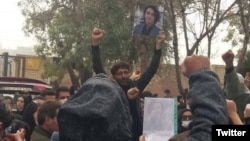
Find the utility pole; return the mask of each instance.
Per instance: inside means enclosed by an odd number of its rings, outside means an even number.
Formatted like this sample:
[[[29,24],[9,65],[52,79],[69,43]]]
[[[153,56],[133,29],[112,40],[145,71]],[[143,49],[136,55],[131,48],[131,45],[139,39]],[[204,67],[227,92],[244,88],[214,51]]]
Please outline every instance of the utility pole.
[[[3,53],[4,63],[3,76],[7,76],[8,74],[8,56],[9,58],[8,52],[5,52]]]

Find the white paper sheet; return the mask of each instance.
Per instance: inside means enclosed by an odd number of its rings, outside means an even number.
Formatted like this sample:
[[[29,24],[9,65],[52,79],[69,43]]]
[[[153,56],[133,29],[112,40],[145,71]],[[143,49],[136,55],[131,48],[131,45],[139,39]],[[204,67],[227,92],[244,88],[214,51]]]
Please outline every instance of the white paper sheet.
[[[144,105],[144,110],[143,131],[143,135],[145,136],[146,140],[147,141],[166,141],[176,134],[177,132],[177,110],[176,99],[172,98],[145,98]]]

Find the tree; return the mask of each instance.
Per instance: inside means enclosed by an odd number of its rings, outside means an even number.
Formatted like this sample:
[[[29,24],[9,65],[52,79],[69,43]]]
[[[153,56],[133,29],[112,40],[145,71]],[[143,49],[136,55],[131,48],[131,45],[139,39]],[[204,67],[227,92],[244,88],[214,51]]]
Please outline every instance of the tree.
[[[209,58],[211,55],[211,48],[212,40],[214,36],[216,29],[223,21],[229,17],[228,13],[236,3],[236,1],[232,2],[228,7],[224,8],[221,7],[221,1],[215,0],[210,1],[206,0],[200,0],[196,1],[188,0],[179,0],[175,1],[171,0],[165,0],[165,6],[168,12],[168,20],[171,24],[173,44],[175,60],[174,60],[176,67],[176,76],[178,84],[179,91],[183,94],[183,88],[181,84],[181,78],[179,68],[179,42],[184,41],[186,49],[187,56],[191,55],[195,53],[198,54],[198,50],[201,42],[207,37],[208,43],[207,54]],[[179,34],[184,36],[182,38]]]
[[[231,13],[230,14],[234,16],[228,20],[229,25],[228,34],[226,38],[225,37],[225,41],[231,41],[233,46],[237,46],[240,43],[242,43],[242,47],[240,50],[238,57],[238,63],[236,69],[236,71],[240,71],[241,66],[242,67],[244,58],[245,58],[249,42],[250,34],[249,26],[250,22],[250,2],[247,0],[237,0],[237,9]]]
[[[42,60],[46,61],[51,57],[57,58],[60,61],[47,63],[46,67],[50,67],[52,70],[54,65],[58,66],[53,70],[60,71],[60,73],[49,73],[46,68],[44,76],[50,77],[54,76],[58,78],[62,78],[59,75],[63,74],[66,69],[69,74],[74,87],[80,87],[79,78],[83,81],[92,75],[91,59],[90,52],[90,32],[95,27],[102,27],[105,31],[107,33],[105,38],[102,43],[103,47],[103,56],[102,56],[104,64],[111,63],[128,58],[129,54],[128,48],[131,44],[131,36],[132,24],[129,13],[130,13],[129,5],[127,1],[105,0],[95,0],[91,1],[75,0],[64,1],[62,0],[49,0],[43,1],[39,0],[35,1],[27,0],[21,0],[19,4],[23,14],[26,18],[24,30],[27,35],[34,35],[38,42],[36,49],[37,54],[41,57]]]
[[[248,73],[250,69],[250,51],[247,51],[242,63],[242,66],[240,67],[238,72],[244,76],[244,75],[247,71]]]

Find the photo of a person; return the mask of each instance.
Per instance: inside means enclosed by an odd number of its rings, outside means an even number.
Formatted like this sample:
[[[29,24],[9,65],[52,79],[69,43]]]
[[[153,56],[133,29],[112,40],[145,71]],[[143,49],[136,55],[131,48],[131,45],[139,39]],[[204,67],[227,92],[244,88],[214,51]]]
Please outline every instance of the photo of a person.
[[[162,13],[163,11],[162,7],[158,7],[153,5],[148,5],[146,6],[138,4],[137,9],[135,13],[135,21],[134,25],[133,34],[146,35],[155,37],[157,36],[159,32],[162,27],[162,23],[163,15]],[[146,8],[143,8],[144,7]]]

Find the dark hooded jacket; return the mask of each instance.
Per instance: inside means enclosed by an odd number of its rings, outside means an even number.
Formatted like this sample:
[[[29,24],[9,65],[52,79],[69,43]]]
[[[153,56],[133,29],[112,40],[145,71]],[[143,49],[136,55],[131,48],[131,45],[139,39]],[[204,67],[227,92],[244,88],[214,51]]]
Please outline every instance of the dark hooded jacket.
[[[59,135],[60,141],[130,141],[132,137],[131,129],[132,125],[128,103],[126,96],[123,91],[121,87],[113,80],[108,77],[104,74],[98,74],[85,82],[75,95],[74,95],[60,108],[58,116],[59,131]]]

